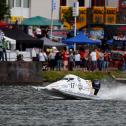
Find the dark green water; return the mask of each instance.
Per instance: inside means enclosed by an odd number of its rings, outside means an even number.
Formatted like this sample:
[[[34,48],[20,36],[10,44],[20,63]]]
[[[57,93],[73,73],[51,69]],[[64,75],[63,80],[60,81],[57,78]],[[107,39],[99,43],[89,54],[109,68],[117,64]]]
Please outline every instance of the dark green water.
[[[101,100],[60,100],[50,96],[48,94],[44,94],[44,92],[40,90],[39,91],[35,89],[31,86],[0,86],[0,126],[126,126],[126,85],[116,84],[113,81],[113,85],[112,83],[104,83],[100,92],[99,91],[99,96],[103,99]]]

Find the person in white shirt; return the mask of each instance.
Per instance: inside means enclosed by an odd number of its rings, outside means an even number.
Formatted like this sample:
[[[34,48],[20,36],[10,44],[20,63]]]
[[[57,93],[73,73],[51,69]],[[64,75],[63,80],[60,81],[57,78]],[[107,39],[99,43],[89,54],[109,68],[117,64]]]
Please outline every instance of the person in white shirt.
[[[96,51],[94,50],[90,53],[91,65],[91,70],[94,71],[96,70],[97,66],[97,58]]]
[[[42,49],[40,53],[39,51],[39,60],[42,64],[42,70],[46,70],[46,69],[48,65],[46,62],[48,59],[47,55]]]
[[[76,68],[80,68],[80,55],[78,51],[75,53],[75,66]]]
[[[43,62],[47,61],[47,57],[46,53],[42,50],[39,54],[39,61]]]

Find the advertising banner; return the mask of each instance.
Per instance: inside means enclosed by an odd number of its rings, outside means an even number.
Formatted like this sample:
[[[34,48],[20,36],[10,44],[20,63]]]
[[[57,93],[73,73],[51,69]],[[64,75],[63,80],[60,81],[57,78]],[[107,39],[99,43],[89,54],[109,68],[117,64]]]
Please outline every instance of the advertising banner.
[[[65,29],[71,29],[71,24],[67,22],[64,18],[64,14],[67,13],[68,13],[69,7],[67,6],[61,6],[60,13],[60,19],[64,25],[63,25]]]
[[[117,9],[116,8],[106,7],[105,10],[105,24],[116,24],[116,17]]]
[[[93,10],[93,23],[102,24],[104,23],[104,7],[94,7]]]
[[[79,7],[79,16],[77,18],[77,28],[80,28],[86,25],[87,21],[86,23],[87,17],[87,8],[81,7]]]
[[[72,29],[74,26],[74,20],[71,20],[68,22],[64,19],[64,14],[70,12],[68,10],[71,8],[67,6],[61,6],[60,15],[61,21],[63,22],[64,26],[64,28],[68,29]],[[87,25],[86,24],[87,10],[87,8],[83,7],[79,7],[79,16],[77,18],[77,29],[82,27],[83,26]],[[74,17],[72,18],[74,19]]]
[[[19,24],[20,23],[23,21],[24,17],[22,16],[11,16],[10,21],[11,23],[15,23],[17,20]]]

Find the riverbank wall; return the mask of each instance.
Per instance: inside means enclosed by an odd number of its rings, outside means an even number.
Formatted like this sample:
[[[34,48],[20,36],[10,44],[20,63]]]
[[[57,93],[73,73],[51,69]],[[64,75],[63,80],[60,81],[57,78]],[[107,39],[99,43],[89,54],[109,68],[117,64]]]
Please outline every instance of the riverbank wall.
[[[30,62],[18,61],[16,62],[0,62],[0,85],[4,84],[5,85],[12,84],[17,85],[15,84],[20,85],[26,85],[30,84],[28,85],[35,84],[41,84],[43,81],[42,77],[39,74],[41,70],[41,63],[39,62]]]

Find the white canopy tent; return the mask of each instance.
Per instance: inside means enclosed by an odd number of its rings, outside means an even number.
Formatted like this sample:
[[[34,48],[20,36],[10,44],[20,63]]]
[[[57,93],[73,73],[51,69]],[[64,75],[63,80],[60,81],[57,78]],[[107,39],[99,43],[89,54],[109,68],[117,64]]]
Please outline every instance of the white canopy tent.
[[[8,49],[13,50],[17,49],[16,48],[16,40],[12,39],[8,37],[4,36],[5,40],[8,41]]]

